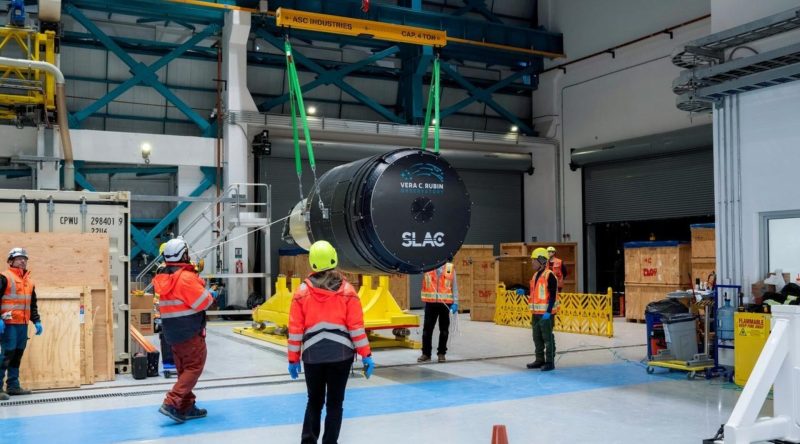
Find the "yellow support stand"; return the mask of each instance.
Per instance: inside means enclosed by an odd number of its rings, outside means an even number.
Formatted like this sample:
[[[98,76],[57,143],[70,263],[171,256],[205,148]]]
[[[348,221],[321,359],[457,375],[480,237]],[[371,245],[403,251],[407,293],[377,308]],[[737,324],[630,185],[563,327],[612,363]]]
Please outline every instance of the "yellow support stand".
[[[400,347],[417,349],[421,348],[421,343],[407,339],[410,333],[408,329],[412,327],[420,327],[419,316],[404,312],[395,301],[389,289],[389,276],[379,276],[377,288],[373,288],[373,280],[371,276],[363,276],[362,285],[358,293],[364,313],[365,328],[368,332],[370,344],[373,348]],[[276,293],[263,304],[253,311],[253,327],[234,327],[234,332],[250,337],[285,346],[289,313],[293,294],[301,284],[300,278],[293,278],[291,282],[291,291],[287,288],[285,276],[279,276],[276,283]],[[379,336],[371,330],[392,329],[394,338]],[[267,326],[268,322],[273,326]]]
[[[232,330],[236,333],[282,346],[287,346],[287,331],[289,315],[293,294],[301,284],[301,278],[291,278],[291,291],[287,286],[287,278],[281,274],[276,280],[276,293],[261,305],[253,310],[253,322],[251,327],[237,327]],[[267,323],[274,324],[269,327]]]
[[[7,92],[0,94],[0,119],[16,119],[16,113],[12,108],[29,105],[43,105],[45,109],[51,111],[55,109],[55,80],[52,74],[33,68],[18,68],[0,64],[0,82],[6,91],[19,90],[15,93]],[[52,30],[40,33],[34,28],[4,27],[0,26],[0,56],[47,62],[55,65],[55,34]]]

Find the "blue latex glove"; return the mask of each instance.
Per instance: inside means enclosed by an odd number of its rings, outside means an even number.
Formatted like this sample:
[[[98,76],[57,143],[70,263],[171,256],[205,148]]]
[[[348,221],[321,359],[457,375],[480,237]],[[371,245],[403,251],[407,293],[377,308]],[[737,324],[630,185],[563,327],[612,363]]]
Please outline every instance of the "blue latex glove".
[[[34,324],[36,332],[36,336],[38,336],[42,334],[43,332],[43,328],[41,322],[35,322]]]
[[[369,379],[372,374],[374,370],[375,365],[373,359],[369,356],[362,359],[364,367],[364,374],[367,379]]]
[[[547,312],[543,314],[542,317],[543,320],[547,320],[551,319],[551,313]]]
[[[299,376],[300,371],[301,373],[301,365],[298,361],[297,363],[289,363],[288,370],[290,375],[292,379],[297,379]]]
[[[456,314],[458,311],[458,303],[454,303],[452,304],[451,305],[450,310],[452,314]]]
[[[213,290],[209,290],[210,293],[213,299],[216,300],[218,297],[218,291]]]
[[[5,328],[5,324],[1,319],[0,322],[0,336],[2,336],[4,332]]]

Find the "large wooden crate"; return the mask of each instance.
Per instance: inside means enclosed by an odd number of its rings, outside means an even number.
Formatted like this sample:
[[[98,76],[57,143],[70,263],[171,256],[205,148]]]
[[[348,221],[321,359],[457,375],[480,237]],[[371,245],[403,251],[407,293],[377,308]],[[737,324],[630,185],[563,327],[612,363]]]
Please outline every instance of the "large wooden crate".
[[[487,259],[493,260],[494,256],[494,245],[463,245],[454,257],[453,263],[456,271],[459,295],[459,312],[466,312],[470,310],[474,299],[473,290],[473,271],[476,267],[475,263],[478,262],[477,269],[479,275],[482,271],[483,261]],[[492,270],[492,275],[490,279],[494,279]]]
[[[625,283],[625,316],[627,320],[645,321],[645,309],[650,302],[665,299],[668,293],[689,288],[689,284],[681,285],[658,285],[631,283]]]
[[[691,226],[691,254],[692,258],[716,258],[715,228],[713,223],[711,224],[696,224]]]
[[[708,277],[711,273],[716,271],[716,258],[692,258],[692,284],[698,279],[702,282],[706,282]]]
[[[524,256],[529,254],[526,244],[523,242],[518,242],[516,243],[504,243],[500,244],[500,256]]]
[[[690,281],[691,271],[691,245],[676,241],[660,241],[658,242],[630,242],[625,244],[625,276],[626,288],[628,283],[635,284],[668,285],[684,284]]]
[[[494,322],[495,304],[488,304],[474,303],[471,311],[470,312],[470,319],[473,321]]]

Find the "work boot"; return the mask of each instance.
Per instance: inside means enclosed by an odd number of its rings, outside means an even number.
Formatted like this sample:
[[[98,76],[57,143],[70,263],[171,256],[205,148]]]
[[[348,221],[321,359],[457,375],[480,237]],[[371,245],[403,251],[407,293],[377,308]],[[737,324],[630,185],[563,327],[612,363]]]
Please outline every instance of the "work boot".
[[[10,400],[10,396],[6,393],[4,391],[0,391],[0,401]]]
[[[424,355],[423,353],[417,360],[417,362],[423,363],[421,362],[427,362],[431,361],[431,357],[428,355]]]
[[[538,369],[542,368],[545,364],[545,362],[544,361],[534,360],[536,361],[526,364],[527,369]]]
[[[25,395],[29,395],[33,392],[31,390],[27,390],[20,387],[8,387],[7,390],[7,394],[13,396]]]
[[[544,364],[541,368],[541,371],[550,371],[554,370],[555,367],[553,363],[549,363],[545,363]]]
[[[439,363],[447,362],[446,361],[445,354],[438,354],[437,357]]]
[[[166,404],[162,404],[159,410],[159,412],[163,414],[179,424],[184,423],[186,419],[184,415],[180,414],[176,408],[172,406]]]
[[[202,418],[207,416],[207,409],[198,408],[194,405],[182,416],[187,420],[197,419]]]

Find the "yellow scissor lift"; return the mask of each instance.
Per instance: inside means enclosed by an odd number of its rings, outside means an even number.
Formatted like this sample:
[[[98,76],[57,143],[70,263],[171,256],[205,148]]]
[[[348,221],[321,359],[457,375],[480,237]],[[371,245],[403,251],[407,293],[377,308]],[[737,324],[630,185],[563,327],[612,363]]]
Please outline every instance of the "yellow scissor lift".
[[[379,276],[377,288],[373,288],[373,277],[363,276],[362,285],[358,293],[364,313],[364,322],[372,348],[402,347],[416,349],[422,348],[420,342],[409,339],[409,328],[419,327],[419,316],[404,312],[391,295],[388,276]],[[287,346],[289,311],[294,293],[301,284],[301,278],[291,278],[291,292],[287,285],[287,277],[279,276],[276,283],[276,293],[263,304],[253,310],[253,321],[251,327],[234,327],[235,333],[283,346]],[[392,329],[393,338],[377,335],[374,331]]]

